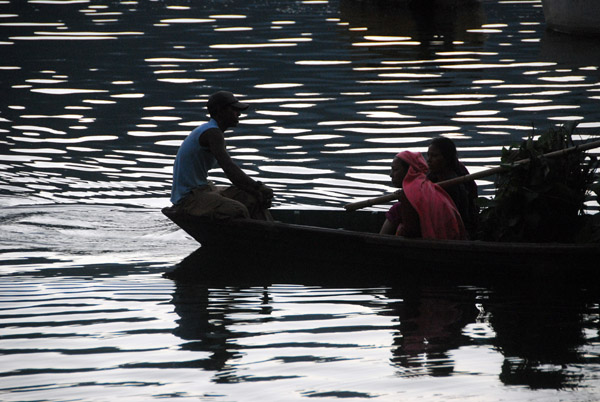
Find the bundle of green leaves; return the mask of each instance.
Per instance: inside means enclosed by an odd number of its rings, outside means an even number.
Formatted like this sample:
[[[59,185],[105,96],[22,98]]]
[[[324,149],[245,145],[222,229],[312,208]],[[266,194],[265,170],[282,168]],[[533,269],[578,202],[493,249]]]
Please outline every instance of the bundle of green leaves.
[[[496,191],[493,200],[481,199],[480,239],[494,241],[533,242],[565,242],[590,241],[592,234],[589,228],[590,219],[586,219],[584,203],[594,191],[600,201],[600,188],[596,171],[598,164],[597,158],[584,152],[571,152],[555,157],[544,157],[547,153],[564,149],[574,146],[572,135],[576,124],[570,124],[547,130],[536,139],[533,135],[519,145],[502,149],[501,163],[506,169],[496,177]],[[530,163],[520,164],[513,163],[523,159],[530,159]]]

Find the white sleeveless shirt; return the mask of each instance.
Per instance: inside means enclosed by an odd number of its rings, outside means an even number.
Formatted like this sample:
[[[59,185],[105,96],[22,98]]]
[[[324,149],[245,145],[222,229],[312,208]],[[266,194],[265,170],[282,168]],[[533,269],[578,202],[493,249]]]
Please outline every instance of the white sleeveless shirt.
[[[195,188],[201,186],[208,184],[207,176],[210,169],[214,168],[217,164],[216,160],[208,148],[200,145],[199,140],[201,135],[210,128],[218,128],[218,124],[214,119],[210,119],[210,121],[195,128],[186,138],[182,143],[177,153],[173,170],[173,178],[171,196],[170,200],[174,204],[178,203],[189,193]]]

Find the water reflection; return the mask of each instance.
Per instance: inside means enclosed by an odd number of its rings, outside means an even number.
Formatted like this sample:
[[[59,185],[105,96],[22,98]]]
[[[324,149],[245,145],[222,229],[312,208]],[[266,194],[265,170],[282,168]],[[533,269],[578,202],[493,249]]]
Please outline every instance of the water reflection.
[[[543,33],[540,44],[540,60],[545,60],[557,62],[559,68],[572,68],[574,73],[578,74],[576,71],[580,69],[591,69],[596,72],[600,67],[600,43],[597,38],[568,35],[553,31],[547,30]]]
[[[266,287],[243,287],[207,288],[202,286],[178,283],[172,299],[175,311],[179,317],[174,334],[185,341],[181,346],[183,350],[208,353],[207,357],[188,364],[207,370],[216,371],[212,380],[217,383],[228,383],[276,381],[287,379],[302,379],[307,393],[316,394],[325,384],[311,383],[313,378],[321,369],[313,364],[336,365],[351,360],[362,360],[363,351],[356,354],[353,350],[356,346],[372,350],[371,341],[378,338],[377,333],[385,333],[388,326],[375,316],[369,318],[370,312],[385,307],[380,299],[382,291],[378,289],[335,289],[303,287],[301,294],[293,285],[277,285]],[[358,395],[352,382],[337,383],[331,395],[342,396],[351,393]],[[257,370],[246,369],[248,362],[253,362]],[[369,396],[370,390],[361,396]],[[364,373],[368,377],[373,373]]]
[[[402,301],[394,304],[394,309],[388,314],[397,314],[399,322],[399,328],[394,340],[394,347],[392,361],[400,370],[404,376],[416,376],[420,375],[443,376],[451,375],[455,369],[455,363],[452,355],[452,351],[461,347],[472,344],[473,340],[465,333],[465,326],[475,322],[479,312],[475,304],[475,293],[466,289],[462,291],[455,292],[449,297],[445,288],[425,285],[422,286],[408,286],[390,289],[387,294],[390,299]]]
[[[492,347],[501,354],[495,373],[504,385],[519,385],[534,389],[558,389],[573,388],[589,380],[589,374],[583,374],[577,367],[596,363],[598,353],[594,351],[599,329],[597,319],[598,306],[597,287],[581,287],[586,278],[563,280],[547,274],[542,282],[534,275],[517,279],[515,275],[506,281],[484,277],[452,275],[446,273],[429,271],[426,277],[404,268],[394,281],[387,275],[381,301],[385,304],[370,307],[374,313],[394,320],[389,360],[402,377],[456,375],[464,352],[473,360],[478,353],[491,353],[478,348]],[[181,317],[176,334],[187,341],[182,347],[211,352],[215,355],[201,366],[223,371],[227,378],[238,378],[231,371],[231,366],[251,344],[256,346],[257,342],[250,339],[267,335],[252,329],[255,323],[276,323],[283,318],[270,315],[279,309],[271,288],[279,283],[311,285],[319,289],[324,286],[340,289],[350,289],[360,284],[365,294],[371,294],[366,285],[376,289],[381,277],[371,266],[369,278],[364,276],[365,263],[337,268],[334,263],[320,264],[310,260],[283,259],[262,255],[260,251],[242,250],[238,256],[201,247],[180,263],[178,269],[167,275],[175,279],[177,289],[173,297],[176,311]],[[321,311],[320,320],[341,318]],[[264,349],[280,347],[259,342]],[[360,327],[346,329],[352,332],[366,330]],[[297,320],[313,320],[313,316],[308,315]],[[477,286],[458,286],[466,281]],[[480,369],[488,374],[490,367]],[[321,332],[318,326],[310,331]],[[209,289],[229,289],[223,292]],[[326,320],[316,325],[328,325]],[[329,348],[340,347],[327,343]]]
[[[553,389],[576,388],[585,379],[585,375],[576,368],[582,364],[587,364],[598,358],[586,351],[589,346],[595,344],[598,336],[597,313],[598,300],[595,285],[590,289],[582,289],[578,286],[572,286],[564,282],[542,281],[534,286],[523,283],[514,283],[509,286],[497,285],[482,302],[483,308],[489,316],[489,324],[497,334],[492,343],[505,355],[500,378],[505,385],[524,385],[534,389],[548,388]]]
[[[224,293],[222,302],[214,301],[212,307],[209,303],[210,292],[208,287],[178,284],[172,299],[175,313],[179,316],[177,327],[172,333],[187,342],[181,345],[182,350],[211,353],[208,358],[193,362],[188,362],[185,366],[211,370],[220,371],[230,366],[235,358],[241,356],[238,350],[240,347],[233,342],[234,335],[229,329],[227,324],[232,324],[231,320],[225,317],[235,309],[236,300],[234,296],[229,296]],[[231,293],[236,293],[233,288]]]
[[[485,15],[482,3],[476,1],[456,7],[448,2],[440,1],[435,3],[424,1],[399,1],[395,2],[377,1],[340,0],[340,12],[343,20],[349,22],[353,46],[367,47],[371,50],[381,52],[389,56],[393,55],[398,52],[409,53],[415,52],[420,57],[428,58],[441,48],[446,49],[454,49],[456,44],[473,43],[482,43],[485,38],[485,32],[474,31],[485,23]]]

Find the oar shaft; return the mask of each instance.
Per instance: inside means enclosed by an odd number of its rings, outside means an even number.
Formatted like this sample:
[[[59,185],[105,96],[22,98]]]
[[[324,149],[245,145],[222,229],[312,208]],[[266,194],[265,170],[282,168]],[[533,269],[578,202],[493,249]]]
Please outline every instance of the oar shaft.
[[[528,158],[516,161],[510,165],[504,165],[488,169],[475,173],[457,177],[446,181],[436,183],[443,188],[447,188],[455,185],[485,177],[495,174],[505,170],[510,166],[525,164],[532,161]],[[595,148],[600,147],[600,140],[587,143],[567,148],[560,150],[547,153],[543,155],[546,158],[560,156],[577,151],[584,151]]]
[[[496,174],[508,168],[507,166],[499,166],[474,173],[458,177],[440,182],[436,183],[443,188],[447,188],[459,184]],[[359,209],[389,202],[398,199],[402,190],[395,191],[396,192],[382,196],[345,205],[345,209],[349,211],[354,211]],[[554,157],[577,151],[584,151],[595,148],[600,147],[600,141],[593,141],[591,142],[560,150],[551,152],[543,155],[545,157]],[[531,159],[524,159],[515,162],[511,165],[517,165],[529,163]]]
[[[378,197],[345,205],[345,209],[349,211],[353,211],[367,207],[375,205],[387,203],[398,199],[402,191],[401,189],[396,192]]]

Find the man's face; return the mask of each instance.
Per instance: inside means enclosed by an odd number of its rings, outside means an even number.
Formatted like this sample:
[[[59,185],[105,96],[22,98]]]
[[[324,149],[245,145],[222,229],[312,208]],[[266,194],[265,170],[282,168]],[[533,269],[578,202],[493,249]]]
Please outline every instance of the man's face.
[[[228,124],[229,127],[235,127],[237,126],[239,122],[239,118],[241,114],[241,110],[235,108],[231,106],[226,106],[224,112],[224,116],[226,117]]]
[[[222,108],[218,111],[218,115],[216,117],[218,121],[223,123],[228,128],[232,128],[237,126],[239,122],[239,118],[242,111],[233,107],[229,105]]]

